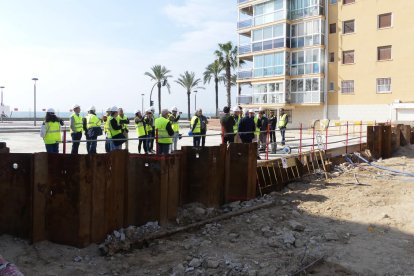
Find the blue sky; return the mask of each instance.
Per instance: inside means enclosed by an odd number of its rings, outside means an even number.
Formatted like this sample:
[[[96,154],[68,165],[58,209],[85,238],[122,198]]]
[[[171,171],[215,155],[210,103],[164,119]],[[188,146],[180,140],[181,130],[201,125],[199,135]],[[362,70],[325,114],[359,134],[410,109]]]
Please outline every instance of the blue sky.
[[[29,110],[33,105],[33,77],[39,78],[38,86],[37,109],[52,107],[61,111],[67,111],[75,104],[80,104],[85,110],[94,104],[99,111],[115,104],[131,112],[141,108],[141,94],[145,93],[145,104],[148,108],[149,94],[152,84],[144,74],[152,65],[161,64],[170,69],[175,79],[186,70],[193,71],[201,78],[205,67],[214,60],[213,53],[219,42],[236,41],[236,29],[237,13],[236,2],[232,0],[158,0],[154,1],[134,0],[38,0],[0,0],[0,74],[0,85],[4,86],[5,103],[20,110]],[[175,106],[182,110],[187,110],[185,90],[171,81],[172,87],[171,96],[165,90],[161,105],[168,108]],[[197,105],[207,111],[214,111],[214,85],[207,85],[205,90],[201,90],[197,95]],[[225,88],[220,85],[220,107],[225,105]]]

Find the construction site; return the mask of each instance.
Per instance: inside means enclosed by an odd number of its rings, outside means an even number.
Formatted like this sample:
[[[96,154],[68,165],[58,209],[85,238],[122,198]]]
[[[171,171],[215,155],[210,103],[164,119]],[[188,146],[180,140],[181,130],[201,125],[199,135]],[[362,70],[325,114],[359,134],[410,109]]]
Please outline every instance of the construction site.
[[[332,141],[345,144],[329,148],[320,136],[326,129],[299,130],[309,133],[316,132],[318,137],[309,136],[305,142],[300,135],[298,143],[302,145],[296,152],[257,160],[257,144],[214,145],[201,148],[182,146],[180,150],[170,155],[141,155],[122,150],[106,154],[82,155],[35,153],[14,153],[2,142],[0,152],[0,193],[2,200],[0,206],[0,252],[3,258],[16,266],[25,275],[407,275],[413,274],[414,216],[412,212],[414,157],[414,135],[409,125],[392,125],[388,123],[369,125],[362,123],[353,133],[339,133],[331,129]],[[348,142],[349,137],[354,137],[355,143]]]

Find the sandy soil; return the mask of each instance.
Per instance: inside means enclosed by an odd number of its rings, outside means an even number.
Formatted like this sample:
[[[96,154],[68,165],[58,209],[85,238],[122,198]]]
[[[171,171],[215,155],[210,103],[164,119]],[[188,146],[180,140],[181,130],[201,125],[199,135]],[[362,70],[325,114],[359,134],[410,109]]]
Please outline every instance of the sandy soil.
[[[151,242],[144,247],[106,257],[100,256],[97,244],[81,250],[72,247],[57,245],[46,242],[30,245],[25,241],[8,236],[0,236],[0,254],[17,265],[26,275],[311,275],[414,275],[414,179],[395,175],[363,165],[354,168],[346,164],[335,168],[330,180],[314,178],[290,184],[281,194],[274,193],[263,201],[274,202],[272,207],[259,210],[205,226],[201,229],[183,233]],[[379,165],[414,173],[414,148],[407,148],[401,150],[396,157],[376,163]],[[301,269],[317,260],[323,260],[304,272],[298,273]]]

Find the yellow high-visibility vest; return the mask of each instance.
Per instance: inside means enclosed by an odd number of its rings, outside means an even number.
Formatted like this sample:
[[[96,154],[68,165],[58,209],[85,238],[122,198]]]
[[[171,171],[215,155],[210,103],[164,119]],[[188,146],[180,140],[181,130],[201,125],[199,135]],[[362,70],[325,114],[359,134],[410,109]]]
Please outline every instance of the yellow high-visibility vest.
[[[73,131],[71,127],[70,129],[70,133],[74,133],[72,132],[78,133],[83,131],[83,125],[82,116],[78,115],[75,113],[74,112],[71,116],[72,119],[72,116],[74,120],[74,124],[75,130]]]
[[[166,128],[168,123],[170,122],[169,120],[163,117],[162,117],[155,119],[155,129],[158,130],[158,143],[161,144],[172,144],[172,138],[170,137]]]
[[[278,125],[279,128],[283,128],[286,127],[287,123],[288,123],[287,120],[287,114],[282,114],[284,115],[280,116],[279,120]]]
[[[100,127],[101,123],[101,120],[94,114],[89,114],[86,116],[87,128],[88,129],[89,129],[93,127]]]
[[[55,144],[61,142],[61,127],[59,122],[45,122],[46,130],[46,132],[44,138],[44,143],[48,145],[53,144]]]
[[[198,134],[201,133],[201,119],[199,117],[195,116],[193,116],[191,120],[191,129],[193,129],[194,128],[194,130],[193,131],[194,134]],[[194,126],[196,119],[198,119],[198,121],[196,125],[195,124],[195,129]]]
[[[112,138],[117,135],[122,133],[122,130],[115,130],[113,129],[111,124],[110,121],[115,117],[109,116],[108,117],[108,138]]]

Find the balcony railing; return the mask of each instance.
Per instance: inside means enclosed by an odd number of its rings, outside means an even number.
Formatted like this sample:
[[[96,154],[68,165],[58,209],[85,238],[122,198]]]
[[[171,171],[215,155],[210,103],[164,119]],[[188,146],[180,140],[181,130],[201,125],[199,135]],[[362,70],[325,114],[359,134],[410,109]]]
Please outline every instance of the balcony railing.
[[[238,79],[247,79],[252,78],[253,73],[252,69],[248,69],[250,70],[246,70],[240,71],[238,73]]]
[[[238,0],[238,4],[242,4],[247,3],[252,1],[254,0]]]
[[[240,29],[249,28],[253,26],[253,19],[245,19],[247,20],[239,21],[238,23],[238,27],[237,25],[238,29]]]
[[[252,44],[247,44],[249,45],[242,45],[238,47],[239,53],[239,55],[248,54],[246,53],[251,53],[252,51]]]
[[[323,92],[317,91],[308,92],[310,91],[306,92],[293,92],[289,95],[291,95],[291,103],[300,104],[319,103],[323,103],[324,101]]]
[[[286,103],[286,96],[285,92],[271,92],[267,93],[253,94],[253,104],[282,104]]]
[[[252,104],[252,96],[250,95],[241,95],[237,97],[237,104]]]

